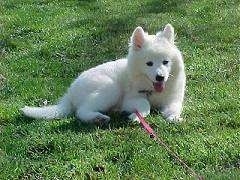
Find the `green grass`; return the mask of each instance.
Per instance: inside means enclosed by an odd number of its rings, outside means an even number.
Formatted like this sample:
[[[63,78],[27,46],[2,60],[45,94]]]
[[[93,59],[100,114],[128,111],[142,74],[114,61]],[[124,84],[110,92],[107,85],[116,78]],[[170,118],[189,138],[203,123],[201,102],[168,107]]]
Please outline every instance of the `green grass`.
[[[101,128],[77,123],[74,117],[62,120],[44,121],[29,119],[22,116],[18,109],[26,105],[42,106],[46,100],[50,104],[55,103],[81,71],[110,60],[123,57],[127,54],[128,40],[135,27],[139,25],[143,26],[145,30],[154,33],[168,23],[173,25],[177,34],[177,44],[184,54],[187,77],[187,87],[183,117],[186,122],[179,124],[169,124],[157,113],[151,115],[148,119],[160,137],[194,169],[208,179],[240,179],[240,118],[239,77],[240,27],[239,29],[240,9],[239,1],[207,0],[176,0],[115,1],[111,0],[101,1],[26,0],[20,1],[6,0],[0,2],[0,133],[0,179],[97,179],[190,179],[189,175],[166,151],[147,136],[138,125],[128,123],[117,114],[111,114],[113,120],[107,128]]]

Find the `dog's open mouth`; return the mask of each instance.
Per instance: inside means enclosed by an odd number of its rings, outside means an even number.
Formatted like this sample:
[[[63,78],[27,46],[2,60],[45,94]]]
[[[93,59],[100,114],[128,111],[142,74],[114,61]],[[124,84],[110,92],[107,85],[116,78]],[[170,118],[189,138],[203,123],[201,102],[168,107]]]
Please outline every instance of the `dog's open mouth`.
[[[163,91],[165,88],[165,82],[163,81],[159,82],[153,82],[153,84],[155,91],[159,92],[159,93]]]

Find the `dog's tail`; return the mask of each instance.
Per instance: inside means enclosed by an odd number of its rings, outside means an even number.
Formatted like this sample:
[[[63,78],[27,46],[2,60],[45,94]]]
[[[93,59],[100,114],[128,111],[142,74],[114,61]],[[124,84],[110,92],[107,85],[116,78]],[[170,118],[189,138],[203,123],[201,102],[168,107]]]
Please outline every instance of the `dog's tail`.
[[[23,108],[21,110],[25,116],[38,119],[54,119],[66,117],[68,115],[72,112],[72,107],[71,103],[67,97],[66,96],[58,103],[60,104],[48,106],[42,107],[32,107],[26,106]]]

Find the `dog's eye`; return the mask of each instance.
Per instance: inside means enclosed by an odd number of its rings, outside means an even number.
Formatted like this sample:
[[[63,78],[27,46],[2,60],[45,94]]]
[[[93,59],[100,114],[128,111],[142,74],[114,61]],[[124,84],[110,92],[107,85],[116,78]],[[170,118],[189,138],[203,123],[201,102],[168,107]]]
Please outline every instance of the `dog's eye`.
[[[149,66],[153,66],[153,62],[151,61],[150,61],[146,63],[148,67]]]
[[[163,61],[163,65],[169,64],[167,63],[170,61],[165,60]]]

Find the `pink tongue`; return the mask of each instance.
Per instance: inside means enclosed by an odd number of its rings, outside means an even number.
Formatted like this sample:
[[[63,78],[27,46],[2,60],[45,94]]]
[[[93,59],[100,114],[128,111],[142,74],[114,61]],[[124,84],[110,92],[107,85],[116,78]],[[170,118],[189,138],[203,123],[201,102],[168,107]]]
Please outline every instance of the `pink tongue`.
[[[164,82],[155,82],[157,83],[153,83],[154,89],[158,92],[162,92],[163,91],[165,87]]]

